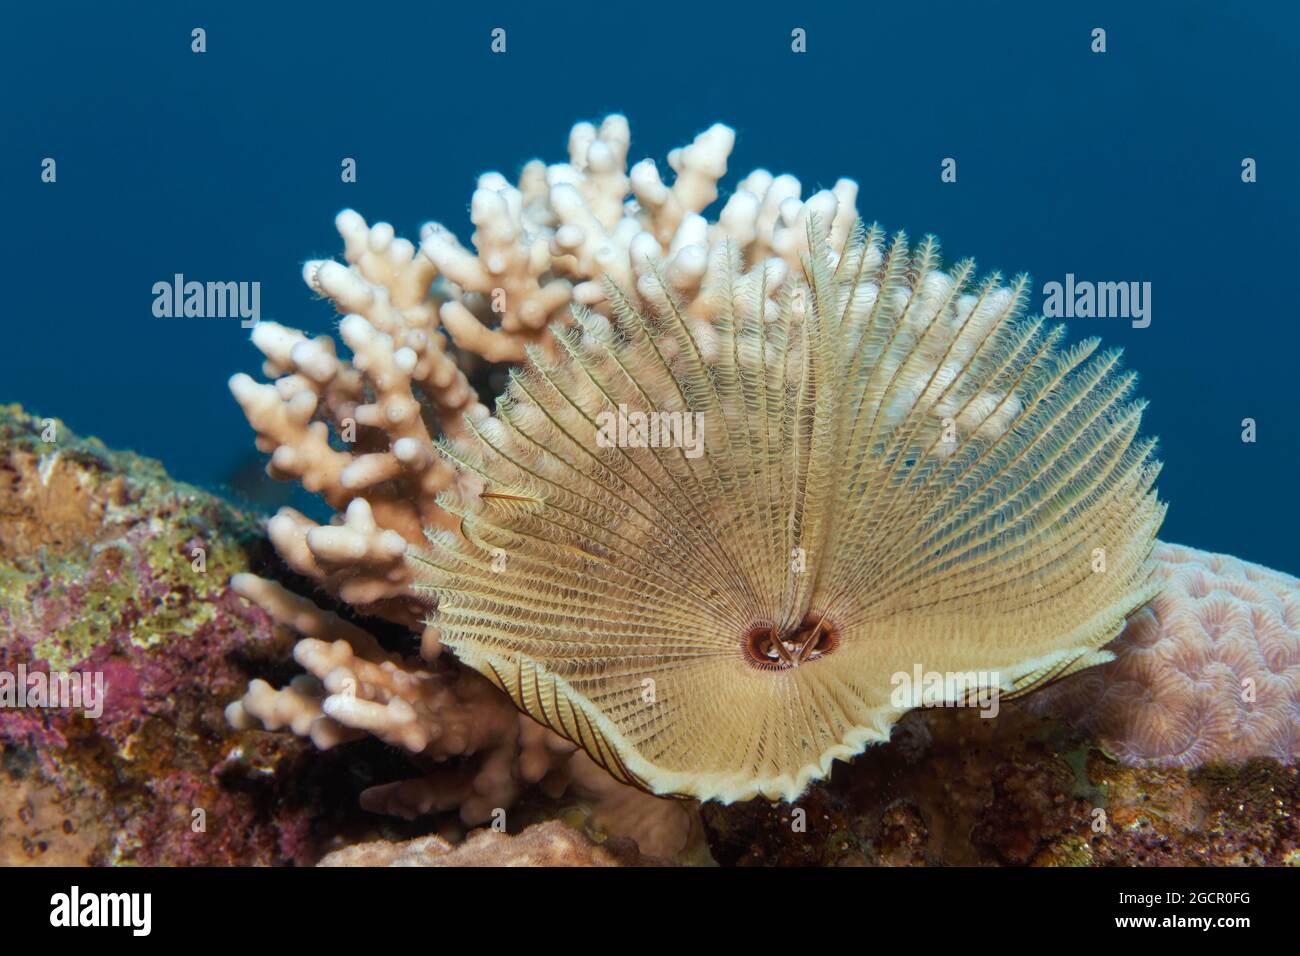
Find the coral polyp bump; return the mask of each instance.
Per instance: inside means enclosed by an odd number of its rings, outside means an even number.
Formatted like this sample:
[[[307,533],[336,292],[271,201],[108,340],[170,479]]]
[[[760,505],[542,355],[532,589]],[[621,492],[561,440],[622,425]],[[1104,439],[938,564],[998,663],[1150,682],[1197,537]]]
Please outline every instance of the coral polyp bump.
[[[913,248],[874,229],[822,230],[814,213],[805,217],[799,263],[773,295],[771,266],[724,242],[691,304],[676,297],[669,277],[654,268],[638,292],[605,282],[605,314],[575,306],[572,322],[552,326],[556,348],[529,346],[493,416],[466,419],[467,434],[439,444],[460,478],[437,502],[459,521],[410,553],[416,591],[430,596],[439,641],[501,688],[530,716],[577,744],[618,779],[658,793],[729,801],[763,796],[792,800],[832,765],[889,736],[891,726],[916,702],[897,699],[895,675],[924,671],[993,674],[1003,696],[1018,694],[1112,657],[1103,647],[1156,592],[1151,554],[1164,510],[1154,493],[1153,441],[1138,435],[1143,405],[1131,398],[1135,378],[1093,340],[1064,348],[1063,329],[1022,317],[1027,280],[975,279],[973,262],[944,268],[931,238]]]

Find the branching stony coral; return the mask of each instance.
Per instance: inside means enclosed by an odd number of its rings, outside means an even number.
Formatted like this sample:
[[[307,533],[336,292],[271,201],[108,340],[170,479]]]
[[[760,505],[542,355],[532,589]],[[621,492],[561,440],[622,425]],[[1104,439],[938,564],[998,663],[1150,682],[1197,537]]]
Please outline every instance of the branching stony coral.
[[[390,744],[405,749],[426,771],[422,777],[369,789],[361,801],[367,809],[409,818],[452,809],[470,826],[490,822],[496,811],[513,805],[524,787],[534,785],[553,798],[563,795],[589,805],[592,821],[598,828],[635,839],[647,854],[670,857],[685,848],[694,820],[682,803],[655,799],[616,782],[569,743],[517,712],[508,700],[476,673],[441,662],[422,662],[386,652],[369,633],[268,580],[242,573],[232,581],[235,590],[268,612],[276,622],[303,636],[294,649],[295,659],[307,672],[278,691],[262,680],[253,680],[243,698],[227,707],[226,717],[233,726],[291,730],[324,750],[371,733]],[[475,760],[444,770],[445,762],[473,756]]]
[[[333,342],[264,322],[253,332],[272,385],[235,375],[230,384],[278,478],[299,480],[340,512],[326,527],[286,508],[270,522],[270,536],[290,566],[361,610],[423,629],[418,660],[386,654],[357,629],[323,618],[263,582],[242,581],[241,591],[307,636],[296,656],[312,675],[279,692],[256,683],[231,719],[291,727],[326,746],[361,732],[377,733],[431,764],[471,752],[475,761],[369,795],[371,805],[410,814],[456,806],[470,823],[516,798],[522,784],[587,786],[624,821],[649,818],[653,853],[682,838],[685,817],[603,775],[574,742],[617,777],[656,790],[732,798],[763,792],[791,797],[838,758],[885,737],[900,708],[880,701],[880,678],[932,651],[925,665],[999,669],[1007,691],[1022,691],[1111,656],[1100,648],[1155,591],[1148,555],[1160,515],[1129,377],[1093,341],[1062,351],[1058,332],[1020,319],[1026,282],[974,281],[970,262],[943,269],[932,240],[916,248],[859,230],[851,180],[802,200],[799,181],[759,170],[742,179],[713,222],[707,219],[734,140],[731,130],[715,125],[668,158],[676,179],[668,186],[648,159],[628,169],[628,124],[617,116],[573,127],[567,164],[528,163],[515,186],[497,172],[481,176],[471,204],[472,251],[437,223],[423,227],[419,249],[349,210],[337,217],[347,263],[308,262],[303,276],[345,315],[338,328],[354,358],[339,359]],[[695,462],[671,449],[603,448],[592,422],[620,404],[648,413],[703,414],[704,460]],[[476,398],[456,353],[523,367],[495,418]],[[444,641],[557,735],[510,711],[507,698],[439,656]],[[813,572],[787,573],[800,553]]]
[[[491,361],[519,360],[530,343],[553,349],[549,323],[565,320],[573,302],[609,312],[603,284],[607,275],[629,283],[643,303],[685,302],[701,335],[707,335],[717,292],[707,281],[711,267],[731,258],[744,259],[755,284],[765,286],[772,306],[806,248],[807,219],[820,212],[842,245],[854,218],[855,185],[845,180],[803,202],[798,180],[758,170],[745,179],[714,224],[699,215],[715,198],[735,136],[719,124],[668,157],[676,179],[667,186],[649,159],[627,171],[627,120],[612,115],[598,127],[579,123],[571,132],[568,164],[528,163],[515,187],[495,172],[482,176],[472,202],[474,253],[436,223],[423,227],[419,251],[383,223],[370,227],[351,210],[336,218],[348,263],[312,261],[304,266],[304,279],[345,314],[338,331],[354,358],[341,360],[330,336],[313,338],[274,323],[261,322],[252,335],[271,385],[238,374],[231,379],[232,391],[258,435],[258,447],[272,456],[267,470],[274,478],[299,481],[340,512],[334,523],[322,527],[293,509],[283,509],[269,522],[269,536],[290,567],[367,612],[419,628],[427,610],[414,596],[405,551],[431,528],[450,527],[453,519],[436,504],[439,492],[458,487],[454,471],[434,451],[432,436],[464,437],[468,423],[487,417],[446,344],[444,328],[460,348]],[[384,713],[357,705],[315,703],[335,696],[308,680],[279,693],[257,683],[231,719],[291,727],[327,745],[364,729],[416,741],[407,716],[376,683],[349,683],[366,702],[383,698]],[[524,779],[545,777],[544,761],[528,757],[506,738],[473,741],[465,750]],[[430,809],[454,802],[427,780],[371,801]],[[637,801],[574,757],[569,762],[617,815]],[[665,821],[659,851],[685,829],[685,815],[669,805],[642,808],[630,815]],[[285,595],[245,581],[243,591],[277,618],[285,616]],[[504,805],[511,790],[488,768],[474,785]],[[465,795],[460,810],[468,823],[485,820],[482,802]],[[308,635],[325,626],[301,608],[294,612]],[[441,647],[427,629],[420,655],[433,661]],[[307,666],[325,660],[306,642],[299,656]],[[386,660],[387,674],[421,665]],[[355,628],[337,639],[366,645]],[[552,738],[552,752],[563,754],[573,745]],[[357,646],[359,657],[374,656],[374,647]]]
[[[604,277],[633,287],[645,306],[663,302],[669,290],[707,336],[720,287],[707,281],[721,263],[739,257],[750,269],[751,284],[763,284],[772,309],[806,248],[806,222],[815,213],[831,224],[831,240],[843,245],[855,216],[856,185],[845,179],[803,202],[798,180],[757,170],[746,177],[712,224],[699,213],[714,200],[735,137],[730,129],[717,124],[668,157],[677,178],[667,187],[650,159],[626,170],[629,133],[625,118],[611,115],[598,128],[581,122],[571,132],[568,164],[527,163],[516,187],[496,172],[481,176],[471,204],[476,254],[462,247],[449,230],[435,223],[424,226],[419,251],[384,222],[371,227],[350,209],[336,217],[348,263],[308,261],[304,279],[345,314],[338,331],[354,358],[341,360],[330,336],[311,337],[271,322],[261,322],[252,334],[271,385],[237,374],[229,384],[271,460],[267,470],[275,478],[298,481],[347,517],[335,530],[320,530],[303,515],[286,508],[271,522],[270,537],[290,565],[350,602],[412,624],[424,611],[407,600],[409,576],[395,532],[408,543],[420,543],[427,527],[451,527],[435,498],[456,483],[451,469],[433,450],[432,435],[463,436],[469,421],[487,415],[447,347],[443,330],[464,350],[492,361],[520,361],[529,343],[553,349],[549,323],[566,320],[574,302],[608,313]],[[345,451],[330,442],[331,430],[348,445]]]

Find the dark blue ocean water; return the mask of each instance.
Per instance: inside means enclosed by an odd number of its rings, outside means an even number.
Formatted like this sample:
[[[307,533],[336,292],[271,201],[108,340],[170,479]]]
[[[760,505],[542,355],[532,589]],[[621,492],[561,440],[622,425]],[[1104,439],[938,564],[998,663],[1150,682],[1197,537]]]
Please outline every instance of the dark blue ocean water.
[[[1300,572],[1296,477],[1300,462],[1296,227],[1300,220],[1300,138],[1295,105],[1300,58],[1300,6],[1291,2],[994,3],[780,4],[409,4],[129,3],[5,3],[0,32],[3,344],[0,348],[0,399],[63,418],[75,429],[162,459],[175,476],[216,488],[250,467],[251,434],[224,385],[231,372],[257,369],[256,354],[236,320],[154,319],[151,286],[179,272],[196,279],[260,281],[262,316],[315,332],[329,331],[337,316],[302,285],[300,262],[341,252],[331,219],[346,205],[411,237],[432,218],[469,237],[467,205],[476,174],[493,167],[513,175],[527,158],[562,159],[571,123],[621,110],[633,124],[632,159],[663,156],[715,120],[740,131],[727,183],[756,166],[798,174],[808,191],[848,175],[861,183],[860,211],[891,229],[940,235],[950,257],[975,256],[983,268],[1033,273],[1038,311],[1044,282],[1065,279],[1151,282],[1151,325],[1139,330],[1123,319],[1076,319],[1071,337],[1098,334],[1123,347],[1150,404],[1145,427],[1161,438],[1161,494],[1171,505],[1162,537]],[[359,182],[340,183],[341,157],[358,158]],[[489,53],[489,30],[507,28],[507,54]],[[192,27],[207,29],[208,53],[190,53]],[[790,52],[791,28],[807,29],[808,53]],[[942,158],[957,159],[958,182],[940,182]],[[1107,29],[1107,53],[1090,52],[1092,28]],[[42,158],[57,159],[57,183],[40,182]],[[1258,161],[1258,183],[1241,182],[1242,158]],[[1258,441],[1242,443],[1242,419],[1256,419]]]

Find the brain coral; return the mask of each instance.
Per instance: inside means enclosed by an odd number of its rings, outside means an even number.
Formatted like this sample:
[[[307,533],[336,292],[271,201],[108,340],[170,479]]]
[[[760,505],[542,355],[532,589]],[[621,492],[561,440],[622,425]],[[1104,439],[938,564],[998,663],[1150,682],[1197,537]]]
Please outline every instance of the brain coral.
[[[1153,601],[1136,614],[1112,648],[1117,660],[1062,681],[1031,700],[1033,709],[1065,715],[1096,733],[1119,758],[1132,764],[1193,766],[1265,756],[1287,763],[1300,759],[1300,580],[1238,559],[1160,543],[1155,552],[1162,589]]]

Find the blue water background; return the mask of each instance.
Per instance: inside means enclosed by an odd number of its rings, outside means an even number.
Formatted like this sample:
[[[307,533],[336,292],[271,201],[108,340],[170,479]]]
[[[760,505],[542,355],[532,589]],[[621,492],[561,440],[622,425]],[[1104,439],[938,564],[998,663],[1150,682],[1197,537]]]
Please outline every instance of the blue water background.
[[[1069,331],[1122,346],[1150,403],[1145,428],[1160,437],[1161,494],[1171,505],[1162,537],[1300,573],[1296,479],[1300,458],[1296,229],[1300,219],[1300,127],[1297,123],[1300,5],[1290,2],[997,3],[489,4],[56,3],[5,3],[0,28],[0,198],[3,202],[0,399],[67,420],[72,428],[162,459],[175,476],[218,489],[249,459],[252,435],[225,387],[228,375],[260,364],[237,321],[153,318],[151,285],[178,272],[200,280],[260,280],[262,316],[320,334],[338,320],[300,281],[302,260],[340,254],[332,216],[348,205],[414,239],[422,222],[436,219],[469,239],[468,202],[476,175],[491,168],[513,175],[528,158],[562,159],[571,123],[621,110],[632,121],[632,157],[658,160],[715,120],[739,130],[726,189],[756,165],[799,175],[807,193],[847,175],[861,183],[860,210],[889,228],[939,235],[949,257],[975,256],[982,268],[1033,274],[1038,311],[1043,283],[1074,273],[1079,279],[1152,282],[1152,325],[1134,330],[1126,320],[1076,320]],[[342,184],[338,164],[345,155],[359,160],[359,183]],[[208,53],[190,53],[190,28],[207,28]],[[507,54],[489,52],[490,29],[507,28]],[[58,183],[40,183],[40,161],[57,158]],[[1090,53],[1090,30],[1107,29],[1108,53]],[[942,158],[958,159],[958,183],[940,182]],[[807,29],[808,53],[790,52],[791,28]],[[1259,182],[1241,183],[1242,157],[1257,159]],[[1241,421],[1256,419],[1258,442],[1242,443]]]

